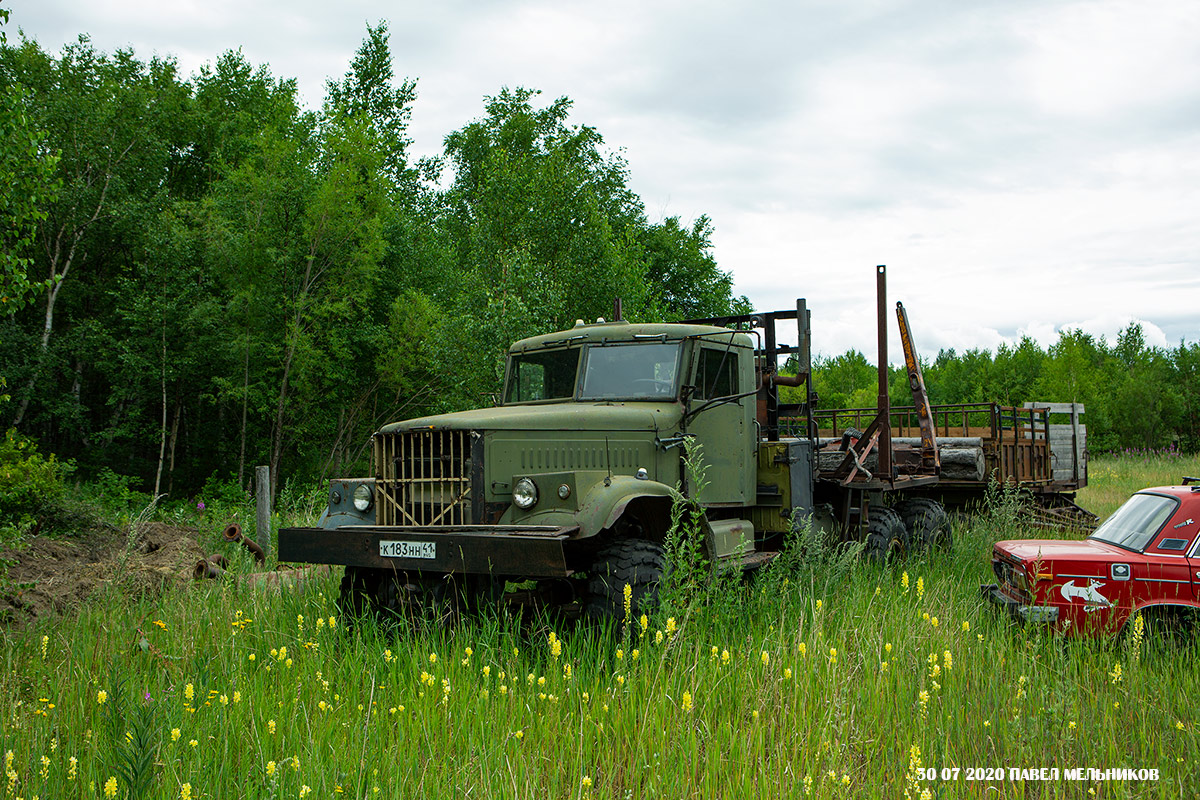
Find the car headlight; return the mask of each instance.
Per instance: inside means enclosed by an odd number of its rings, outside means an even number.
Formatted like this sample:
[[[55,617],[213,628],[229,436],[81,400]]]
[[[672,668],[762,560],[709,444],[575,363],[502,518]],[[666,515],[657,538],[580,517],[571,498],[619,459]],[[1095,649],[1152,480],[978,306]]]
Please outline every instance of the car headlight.
[[[355,508],[361,512],[366,511],[371,507],[373,500],[373,495],[371,486],[364,484],[360,484],[355,490],[353,496],[353,503]]]
[[[513,491],[513,502],[518,508],[525,509],[531,508],[538,501],[538,491],[535,483],[529,478],[525,477],[518,480],[515,485]]]

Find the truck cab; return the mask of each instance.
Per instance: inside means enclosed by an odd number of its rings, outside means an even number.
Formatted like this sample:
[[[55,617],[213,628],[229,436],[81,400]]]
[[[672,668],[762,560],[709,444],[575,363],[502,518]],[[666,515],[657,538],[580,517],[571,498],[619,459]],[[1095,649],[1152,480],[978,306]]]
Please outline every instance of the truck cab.
[[[371,477],[331,482],[329,508],[317,528],[291,528],[280,531],[280,560],[346,564],[349,574],[368,574],[377,580],[391,576],[474,577],[474,582],[566,581],[580,597],[589,593],[586,583],[615,559],[623,541],[636,540],[652,572],[661,573],[661,551],[671,525],[671,507],[677,492],[704,508],[709,558],[743,558],[754,551],[753,526],[743,512],[756,502],[758,451],[756,399],[759,390],[754,339],[747,332],[708,325],[600,321],[521,340],[509,348],[503,392],[496,407],[406,420],[384,426],[373,436]],[[682,466],[686,452],[702,453],[705,479],[696,482]],[[650,579],[634,581],[643,593],[650,589]]]

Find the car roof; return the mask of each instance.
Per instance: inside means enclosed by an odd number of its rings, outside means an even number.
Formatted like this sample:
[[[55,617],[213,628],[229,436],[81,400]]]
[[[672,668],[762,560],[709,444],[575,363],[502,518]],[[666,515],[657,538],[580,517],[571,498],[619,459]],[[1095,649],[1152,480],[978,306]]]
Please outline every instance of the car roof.
[[[1148,487],[1135,493],[1146,493],[1163,494],[1178,497],[1181,501],[1185,498],[1195,496],[1200,498],[1200,485],[1194,485],[1184,486],[1175,485],[1171,486]]]

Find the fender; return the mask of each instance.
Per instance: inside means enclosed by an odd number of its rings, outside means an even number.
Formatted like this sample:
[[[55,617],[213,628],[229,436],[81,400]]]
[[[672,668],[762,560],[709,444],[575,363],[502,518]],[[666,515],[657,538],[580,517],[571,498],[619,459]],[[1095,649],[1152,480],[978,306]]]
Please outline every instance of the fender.
[[[650,480],[641,480],[628,476],[613,476],[606,486],[604,482],[595,484],[587,493],[577,515],[581,536],[590,537],[614,525],[632,503],[648,501],[651,505],[668,513],[672,499],[672,488],[662,483]],[[661,531],[646,531],[650,538],[659,539],[666,532],[665,528]]]
[[[1187,599],[1181,599],[1173,602],[1153,601],[1139,605],[1132,609],[1130,613],[1126,615],[1120,627],[1116,632],[1117,637],[1123,635],[1137,615],[1145,611],[1152,611],[1172,609],[1185,609],[1200,617],[1200,602]]]

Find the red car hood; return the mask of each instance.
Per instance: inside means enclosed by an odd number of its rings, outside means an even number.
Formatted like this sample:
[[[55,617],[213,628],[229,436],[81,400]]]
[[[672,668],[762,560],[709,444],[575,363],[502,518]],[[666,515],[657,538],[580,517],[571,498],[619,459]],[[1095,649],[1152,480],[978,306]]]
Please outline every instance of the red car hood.
[[[1076,541],[1050,540],[1012,540],[997,542],[994,549],[999,553],[1012,556],[1026,562],[1033,562],[1039,560],[1044,562],[1061,561],[1105,562],[1126,561],[1137,554],[1119,547],[1096,540],[1089,539]]]

